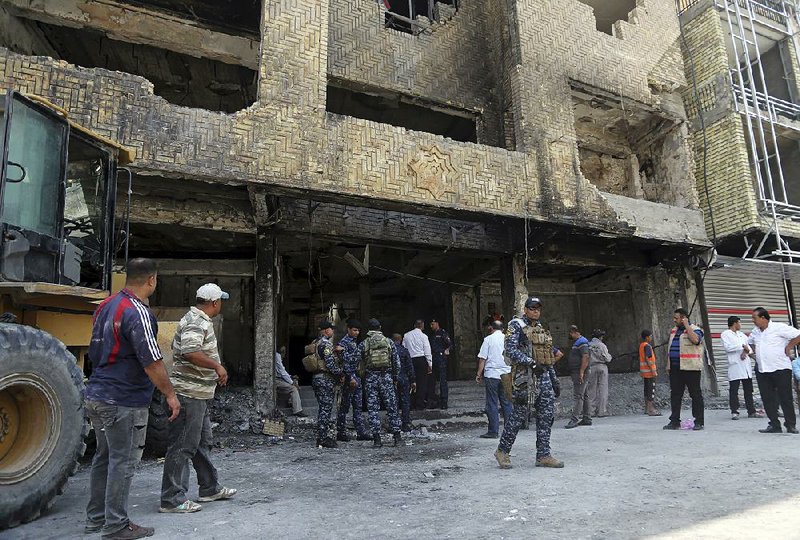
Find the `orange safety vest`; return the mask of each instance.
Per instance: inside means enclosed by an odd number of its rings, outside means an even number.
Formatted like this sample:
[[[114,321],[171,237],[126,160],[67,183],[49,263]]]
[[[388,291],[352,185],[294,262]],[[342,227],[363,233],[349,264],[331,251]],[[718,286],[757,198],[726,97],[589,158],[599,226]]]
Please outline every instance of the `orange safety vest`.
[[[646,342],[642,342],[639,347],[640,375],[644,378],[654,378],[657,372],[656,359],[651,345],[651,355],[648,357],[645,352],[646,346],[649,344]]]
[[[680,362],[679,366],[682,371],[701,371],[704,347],[702,338],[698,345],[694,345],[689,339],[687,333],[689,331],[693,332],[697,329],[703,330],[695,325],[690,325],[690,329],[683,332],[680,337]],[[673,327],[670,333],[670,346],[677,332],[677,327]]]

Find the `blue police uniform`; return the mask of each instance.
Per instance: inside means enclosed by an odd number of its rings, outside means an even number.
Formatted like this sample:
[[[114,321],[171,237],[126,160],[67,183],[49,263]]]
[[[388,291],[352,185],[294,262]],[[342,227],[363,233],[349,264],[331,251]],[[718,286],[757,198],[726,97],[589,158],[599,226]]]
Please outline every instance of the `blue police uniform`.
[[[401,412],[402,431],[410,431],[411,427],[410,410],[411,392],[411,385],[415,380],[415,373],[412,360],[409,351],[401,344],[395,343],[399,358],[400,366],[397,381],[398,405]]]
[[[386,408],[390,431],[398,437],[401,429],[394,384],[400,370],[400,362],[398,353],[394,343],[386,338],[390,342],[391,360],[391,368],[381,370],[365,369],[364,382],[367,395],[367,404],[369,424],[374,438],[380,436],[380,419],[379,412],[382,404]],[[366,340],[359,345],[359,358],[364,362],[366,354]],[[378,330],[370,330],[367,334],[367,339],[375,335],[384,335]]]
[[[312,384],[318,403],[318,437],[320,441],[335,438],[334,423],[331,421],[337,394],[340,388],[340,379],[344,372],[334,353],[334,347],[329,337],[321,336],[317,343],[317,353],[323,361],[325,366],[325,371],[315,374],[312,380]]]
[[[527,411],[528,394],[533,377],[536,377],[538,386],[534,402],[536,410],[537,436],[537,460],[551,456],[550,440],[551,430],[554,420],[554,409],[555,395],[553,383],[556,376],[553,366],[541,366],[541,369],[536,369],[536,362],[533,356],[533,347],[522,328],[529,325],[540,326],[539,321],[532,321],[523,315],[511,321],[506,332],[505,345],[505,353],[511,360],[516,369],[513,384],[513,411],[510,421],[505,423],[498,449],[506,454],[510,452]]]
[[[346,378],[342,391],[341,401],[338,412],[337,421],[337,432],[343,435],[346,431],[346,420],[351,404],[353,409],[353,420],[358,436],[366,436],[367,431],[362,412],[363,402],[362,382],[356,371],[359,359],[358,350],[358,345],[356,338],[346,335],[337,344],[344,349],[342,353],[343,361],[343,368]],[[351,388],[350,381],[355,381],[355,386]]]

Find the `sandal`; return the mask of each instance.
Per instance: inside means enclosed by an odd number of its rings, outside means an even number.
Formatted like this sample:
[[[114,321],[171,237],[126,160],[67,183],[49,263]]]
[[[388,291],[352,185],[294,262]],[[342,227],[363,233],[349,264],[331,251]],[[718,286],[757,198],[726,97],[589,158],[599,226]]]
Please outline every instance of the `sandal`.
[[[160,513],[192,513],[200,511],[202,508],[202,506],[190,500],[187,500],[178,506],[173,508],[165,507],[161,507],[159,510]]]
[[[210,502],[220,500],[228,499],[232,497],[237,493],[237,489],[224,487],[217,493],[209,496],[200,496],[197,500],[201,502]]]

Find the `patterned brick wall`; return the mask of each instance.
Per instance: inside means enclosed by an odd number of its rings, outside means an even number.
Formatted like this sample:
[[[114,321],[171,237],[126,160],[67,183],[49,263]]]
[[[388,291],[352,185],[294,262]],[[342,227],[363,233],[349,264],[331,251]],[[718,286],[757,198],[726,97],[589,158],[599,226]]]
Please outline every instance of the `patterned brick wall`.
[[[703,91],[707,88],[717,88],[721,80],[726,86],[728,66],[725,38],[721,24],[719,13],[712,5],[684,24],[686,46],[692,51],[683,50],[684,62],[687,68],[687,77],[691,77],[690,67],[693,62],[696,81],[706,115],[706,177],[703,176],[703,135],[696,118],[692,118],[695,128],[692,139],[695,156],[695,174],[701,206],[704,210],[707,234],[712,235],[709,204],[713,212],[714,224],[718,238],[733,235],[765,226],[757,213],[755,190],[741,115],[733,111],[729,93],[715,91],[712,98]],[[686,108],[696,114],[696,98],[691,84],[683,92]],[[707,99],[724,100],[724,103],[706,103]],[[708,187],[708,198],[705,193],[705,183]]]
[[[265,0],[258,103],[232,115],[175,106],[152,94],[152,85],[142,78],[123,73],[84,69],[43,57],[27,57],[0,50],[0,84],[45,96],[66,107],[77,121],[136,149],[138,170],[217,181],[265,183],[303,194],[311,191],[417,204],[420,212],[436,207],[460,211],[508,215],[620,231],[625,229],[600,193],[580,173],[569,84],[571,78],[659,107],[660,99],[649,90],[654,81],[664,88],[686,84],[674,70],[677,18],[668,2],[641,0],[629,22],[619,23],[621,39],[596,31],[589,7],[576,1],[524,0],[491,6],[481,18],[482,2],[462,1],[462,8],[446,24],[423,36],[411,36],[383,28],[379,10],[371,0],[359,0],[345,5],[342,0]],[[517,151],[453,141],[437,136],[324,113],[328,74],[428,97],[442,93],[459,106],[504,109],[507,123],[514,127]],[[452,44],[463,45],[462,56],[440,58],[440,72],[434,62],[440,46],[453,53]]]

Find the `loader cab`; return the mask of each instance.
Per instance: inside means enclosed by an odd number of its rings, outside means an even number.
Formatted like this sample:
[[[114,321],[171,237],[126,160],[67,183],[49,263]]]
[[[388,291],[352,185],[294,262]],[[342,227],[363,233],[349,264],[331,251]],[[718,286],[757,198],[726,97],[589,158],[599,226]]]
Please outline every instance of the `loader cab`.
[[[114,210],[116,195],[116,170],[120,148],[68,120],[65,113],[51,104],[29,98],[12,90],[0,95],[0,125],[2,129],[0,136],[0,282],[38,282],[110,290],[114,247]]]

